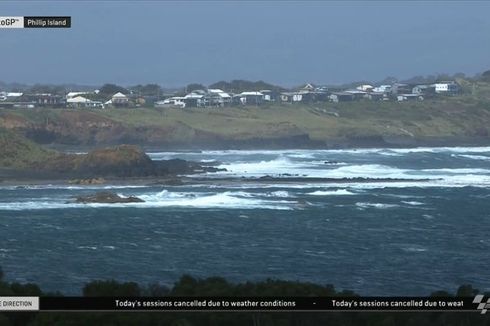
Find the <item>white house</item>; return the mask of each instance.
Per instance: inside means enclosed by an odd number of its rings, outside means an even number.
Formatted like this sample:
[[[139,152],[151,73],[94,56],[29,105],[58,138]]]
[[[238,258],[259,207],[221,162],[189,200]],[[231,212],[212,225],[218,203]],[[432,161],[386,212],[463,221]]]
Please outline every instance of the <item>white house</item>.
[[[365,85],[361,85],[357,87],[356,88],[356,89],[361,91],[368,92],[373,91],[374,86],[367,84],[363,84]]]
[[[239,94],[241,104],[248,105],[258,105],[262,103],[264,99],[264,95],[260,92],[256,91],[246,91],[248,92],[243,92]]]
[[[205,102],[204,97],[206,97],[202,94],[194,92],[191,92],[184,97],[185,106],[183,107],[201,107],[205,106]]]
[[[455,82],[454,81],[451,81],[447,82],[439,82],[431,85],[435,87],[435,92],[439,94],[444,93],[448,94],[453,93],[451,94],[457,93],[461,90],[460,86]]]
[[[129,98],[124,94],[120,92],[114,94],[111,99],[113,107],[114,106],[128,106],[129,102]]]
[[[156,108],[185,108],[186,106],[186,98],[184,97],[172,97],[162,101],[158,101],[154,104]]]
[[[391,92],[392,86],[390,85],[379,85],[381,86],[374,87],[372,90],[373,92],[380,93],[386,93]]]
[[[208,89],[208,93],[212,94],[210,95],[215,95],[219,96],[219,102],[218,104],[222,106],[228,104],[230,104],[232,101],[232,96],[229,94],[220,89]]]
[[[66,94],[66,98],[67,100],[79,96],[90,94],[90,92],[70,92]]]
[[[292,103],[293,102],[301,102],[303,99],[303,95],[306,94],[307,94],[307,92],[303,92],[302,91],[298,92],[284,92],[280,94],[281,101],[286,102]]]
[[[81,96],[77,96],[77,97],[70,98],[66,100],[68,106],[75,108],[104,108],[104,104],[102,102],[98,101],[94,101]]]
[[[9,101],[14,100],[22,96],[24,94],[20,92],[0,92],[0,101]]]

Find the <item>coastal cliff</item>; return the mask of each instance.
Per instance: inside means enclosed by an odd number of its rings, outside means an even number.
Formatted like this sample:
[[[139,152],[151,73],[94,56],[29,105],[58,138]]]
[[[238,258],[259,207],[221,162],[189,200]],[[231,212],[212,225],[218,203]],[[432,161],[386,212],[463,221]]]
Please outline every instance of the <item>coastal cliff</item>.
[[[96,149],[86,154],[69,154],[47,149],[13,132],[0,129],[0,175],[7,176],[21,176],[33,178],[66,178],[137,177],[163,176],[170,177],[180,174],[190,174],[195,172],[212,171],[216,168],[201,165],[197,163],[178,159],[158,161],[152,161],[148,155],[138,146],[130,145],[121,145],[109,148]]]
[[[0,127],[13,131],[37,143],[55,146],[81,146],[89,148],[125,144],[131,144],[162,149],[213,149],[322,148],[431,146],[476,145],[490,144],[490,99],[475,100],[470,97],[457,97],[406,103],[361,101],[357,102],[305,104],[273,104],[254,107],[167,109],[144,108],[124,109],[64,109],[0,110]]]

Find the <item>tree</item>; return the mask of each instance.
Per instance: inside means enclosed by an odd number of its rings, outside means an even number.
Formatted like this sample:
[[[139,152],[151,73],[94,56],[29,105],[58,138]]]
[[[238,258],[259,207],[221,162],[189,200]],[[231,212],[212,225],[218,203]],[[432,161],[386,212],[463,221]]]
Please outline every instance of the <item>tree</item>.
[[[65,87],[61,86],[55,86],[39,84],[36,84],[28,89],[26,93],[37,94],[48,94],[59,95],[63,95],[67,92],[66,91]]]
[[[186,86],[186,91],[189,93],[196,90],[205,90],[208,88],[203,85],[198,83],[192,83]]]
[[[139,287],[137,283],[131,282],[120,283],[114,280],[108,281],[94,281],[89,283],[84,286],[83,291],[83,296],[140,296],[141,292]]]
[[[258,91],[267,89],[268,90],[279,91],[284,91],[285,89],[279,86],[274,85],[267,83],[263,81],[258,81],[254,82],[245,80],[232,80],[231,82],[223,81],[218,82],[213,84],[208,87],[211,88],[218,88],[223,90],[229,92],[239,93],[245,91]]]
[[[160,86],[156,84],[148,84],[144,85],[137,85],[130,88],[131,90],[139,95],[144,96],[157,96],[161,94],[162,94],[162,90]]]
[[[486,70],[488,71],[483,72],[481,76],[481,80],[486,82],[490,82],[490,70]]]
[[[99,90],[101,94],[105,95],[109,95],[111,96],[119,92],[126,94],[130,92],[125,88],[124,87],[113,84],[104,84]]]

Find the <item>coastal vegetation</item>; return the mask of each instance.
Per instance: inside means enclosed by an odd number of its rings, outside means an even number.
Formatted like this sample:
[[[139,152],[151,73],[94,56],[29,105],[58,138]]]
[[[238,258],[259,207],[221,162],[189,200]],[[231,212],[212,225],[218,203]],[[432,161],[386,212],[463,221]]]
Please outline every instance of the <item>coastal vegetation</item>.
[[[103,182],[103,177],[139,177],[162,176],[166,177],[190,173],[215,170],[215,168],[203,166],[199,164],[178,159],[159,161],[152,161],[148,155],[139,147],[132,145],[121,145],[113,147],[96,149],[85,154],[71,154],[43,148],[41,145],[37,144],[14,132],[0,128],[0,175],[21,178],[55,178],[72,179],[71,183],[80,184],[87,183],[91,184]]]
[[[20,134],[37,143],[46,144],[88,146],[113,145],[127,143],[166,148],[243,148],[304,147],[315,148],[338,147],[442,145],[453,144],[489,144],[490,127],[487,122],[490,118],[490,90],[483,87],[474,89],[475,96],[470,95],[404,103],[363,101],[334,103],[292,104],[270,104],[259,106],[212,108],[159,109],[153,108],[73,109],[0,109],[0,126]]]
[[[113,84],[105,84],[95,92],[82,93],[84,97],[103,103],[119,92],[138,97],[152,97],[152,101],[134,103],[133,107],[108,105],[103,108],[49,108],[50,104],[28,109],[6,107],[0,110],[0,127],[14,132],[40,144],[95,147],[108,145],[135,144],[151,147],[179,149],[234,148],[289,148],[380,147],[439,145],[470,145],[489,144],[490,128],[487,123],[490,117],[490,87],[489,70],[473,78],[465,77],[462,73],[451,76],[418,76],[406,81],[412,83],[431,83],[442,78],[456,81],[459,91],[454,94],[433,94],[422,101],[371,100],[366,98],[343,102],[319,101],[293,102],[273,101],[261,101],[260,105],[230,104],[224,107],[193,107],[189,105],[184,108],[154,107],[155,100],[178,94],[178,89],[169,94],[157,84],[150,84],[125,87]],[[284,88],[260,81],[233,80],[219,82],[209,85],[209,89],[218,88],[228,92],[255,91],[265,89],[281,92]],[[30,91],[51,91],[61,98],[67,93],[52,85],[34,85]],[[182,90],[182,95],[194,90],[207,89],[204,85],[193,83]],[[354,87],[360,83],[353,83],[339,88]],[[388,77],[387,82],[396,82]]]
[[[188,312],[118,313],[97,312],[85,313],[48,312],[38,313],[0,313],[0,325],[10,326],[25,325],[173,325],[177,326],[214,325],[306,325],[381,325],[385,326],[422,325],[451,326],[462,325],[488,325],[489,318],[476,312],[464,313],[437,312],[411,313],[379,313],[375,312],[363,313],[330,313],[252,312],[230,313],[225,312],[193,313]],[[221,277],[211,277],[204,279],[198,279],[188,275],[184,275],[170,287],[155,283],[143,286],[133,282],[120,282],[113,280],[100,280],[87,283],[82,290],[83,297],[157,297],[161,296],[190,297],[200,296],[233,297],[247,296],[252,297],[283,296],[287,297],[322,296],[358,296],[350,291],[339,291],[332,285],[321,285],[304,282],[275,280],[271,279],[256,282],[232,283]],[[62,293],[45,293],[37,284],[21,284],[4,280],[0,270],[0,296],[62,296]],[[469,285],[461,285],[455,295],[473,297],[480,292]],[[454,295],[445,291],[437,291],[430,295],[434,297],[450,297]]]

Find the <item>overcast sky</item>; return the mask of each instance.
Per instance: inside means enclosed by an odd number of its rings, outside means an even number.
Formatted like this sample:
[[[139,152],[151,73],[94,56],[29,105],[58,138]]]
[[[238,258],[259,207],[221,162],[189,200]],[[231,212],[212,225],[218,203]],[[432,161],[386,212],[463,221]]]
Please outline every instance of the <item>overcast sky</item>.
[[[104,2],[88,1],[70,2],[56,1],[4,2],[0,2],[0,16],[63,15],[72,16],[72,29],[0,29],[0,80],[7,82],[38,83],[73,83],[95,85],[111,82],[127,86],[142,83],[157,83],[167,87],[180,86],[193,82],[208,84],[221,80],[242,79],[267,81],[286,86],[297,85],[306,82],[333,84],[362,80],[378,81],[392,75],[401,79],[419,75],[462,72],[470,75],[490,69],[490,3],[482,1],[470,2],[443,1],[423,2],[358,1],[354,2],[313,1],[309,2],[277,1],[210,2],[200,1],[175,2],[167,1],[108,1]]]

